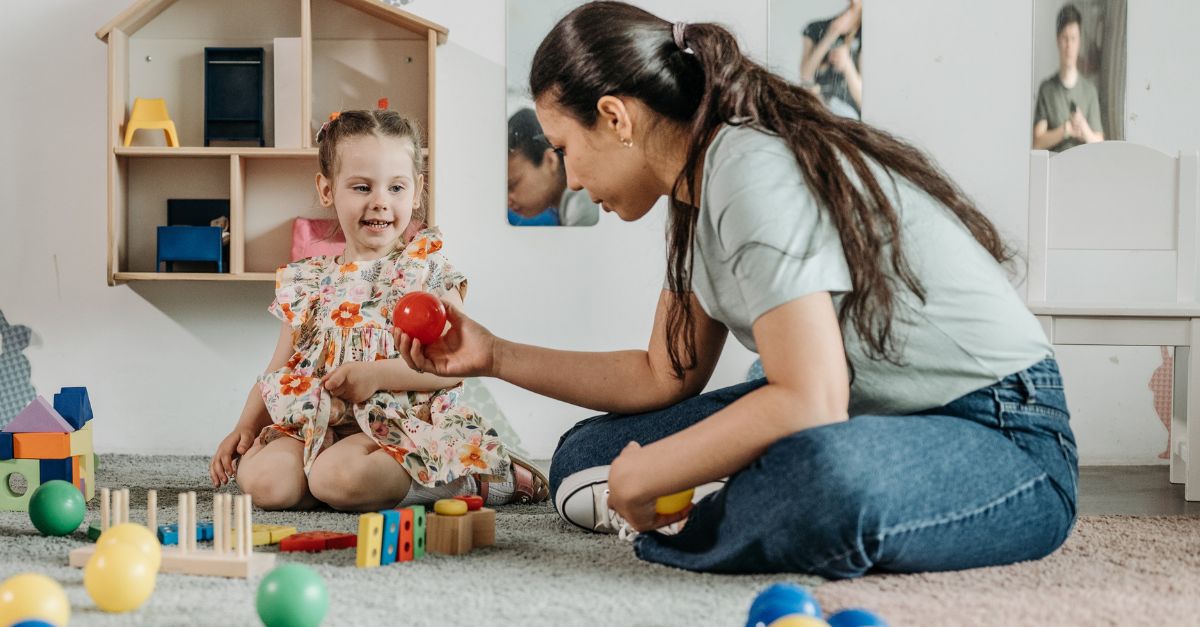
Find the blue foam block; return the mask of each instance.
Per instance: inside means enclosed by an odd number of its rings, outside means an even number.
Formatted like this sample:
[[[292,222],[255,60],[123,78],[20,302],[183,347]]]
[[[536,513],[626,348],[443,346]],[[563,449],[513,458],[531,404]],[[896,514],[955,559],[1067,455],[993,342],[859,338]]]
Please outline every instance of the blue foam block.
[[[43,459],[39,460],[40,472],[40,482],[43,484],[52,480],[62,480],[73,484],[73,466],[71,457],[63,459]]]
[[[92,419],[92,411],[86,387],[63,387],[60,392],[54,395],[54,409],[76,429],[82,428],[84,424]]]

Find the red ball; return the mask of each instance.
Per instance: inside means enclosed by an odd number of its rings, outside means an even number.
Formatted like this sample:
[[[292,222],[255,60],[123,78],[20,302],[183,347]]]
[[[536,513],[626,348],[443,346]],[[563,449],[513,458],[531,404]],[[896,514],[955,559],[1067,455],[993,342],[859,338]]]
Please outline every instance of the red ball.
[[[431,345],[439,339],[445,327],[447,316],[446,308],[439,299],[427,292],[415,291],[404,295],[397,303],[392,317],[395,325],[408,335],[418,340],[424,345]]]

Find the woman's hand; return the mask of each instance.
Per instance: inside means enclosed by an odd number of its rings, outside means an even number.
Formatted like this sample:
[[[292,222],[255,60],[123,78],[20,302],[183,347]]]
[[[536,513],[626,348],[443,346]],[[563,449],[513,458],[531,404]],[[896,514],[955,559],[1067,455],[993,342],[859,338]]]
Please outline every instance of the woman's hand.
[[[692,509],[690,505],[681,511],[670,515],[657,514],[655,507],[657,498],[665,495],[647,494],[643,487],[649,474],[646,453],[637,442],[630,442],[613,462],[610,469],[608,483],[610,492],[608,506],[622,516],[629,525],[639,532],[655,530],[686,518]]]
[[[371,362],[358,362],[352,361],[341,364],[323,379],[323,386],[331,395],[353,404],[363,402],[370,398],[380,387],[376,369]]]
[[[449,330],[436,342],[428,346],[402,332],[399,328],[393,330],[398,350],[408,365],[419,373],[431,373],[439,376],[450,377],[491,376],[496,369],[495,348],[498,339],[488,330],[465,315],[455,303],[442,299],[447,311]]]
[[[221,441],[210,463],[210,474],[214,488],[218,488],[234,478],[236,467],[236,462],[244,453],[250,449],[257,435],[256,431],[239,425]]]

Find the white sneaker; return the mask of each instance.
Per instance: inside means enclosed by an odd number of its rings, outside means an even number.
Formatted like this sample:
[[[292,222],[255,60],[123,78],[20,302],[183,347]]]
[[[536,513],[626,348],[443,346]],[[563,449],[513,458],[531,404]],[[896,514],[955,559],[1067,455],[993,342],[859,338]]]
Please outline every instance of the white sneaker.
[[[557,512],[566,521],[585,530],[600,533],[618,533],[622,539],[631,539],[637,534],[618,513],[608,508],[608,489],[607,482],[610,466],[606,465],[583,469],[563,479],[555,496],[554,505]],[[692,503],[724,487],[723,480],[705,484],[696,488]],[[683,520],[658,531],[669,534],[677,532],[682,526]]]

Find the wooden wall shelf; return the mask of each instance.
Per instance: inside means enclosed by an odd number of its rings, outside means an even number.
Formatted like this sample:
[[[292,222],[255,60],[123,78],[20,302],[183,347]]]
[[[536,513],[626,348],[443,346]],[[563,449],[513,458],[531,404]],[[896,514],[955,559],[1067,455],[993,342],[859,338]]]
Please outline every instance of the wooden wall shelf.
[[[426,181],[434,198],[436,47],[447,40],[447,28],[375,0],[139,0],[95,33],[108,47],[108,284],[136,281],[274,281],[274,269],[290,260],[291,224],[296,217],[332,217],[317,201],[314,184],[318,151],[312,138],[332,107],[372,109],[379,98],[388,98],[392,108],[419,122],[425,133]],[[267,146],[203,146],[203,55],[205,46],[248,46],[265,48]],[[154,251],[156,227],[165,224],[167,198],[228,198],[230,207],[230,238],[226,272],[156,272]],[[122,146],[124,125],[134,97],[164,97],[183,146],[165,147],[161,132],[137,131],[132,146]],[[275,38],[299,42],[299,80],[294,92],[273,93]],[[300,129],[274,122],[274,100],[288,97],[298,104]],[[296,140],[275,148],[276,133]],[[435,223],[432,199],[428,207],[430,224]]]

